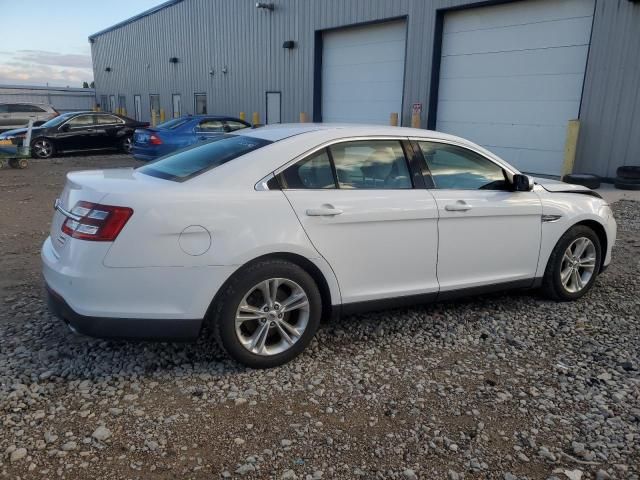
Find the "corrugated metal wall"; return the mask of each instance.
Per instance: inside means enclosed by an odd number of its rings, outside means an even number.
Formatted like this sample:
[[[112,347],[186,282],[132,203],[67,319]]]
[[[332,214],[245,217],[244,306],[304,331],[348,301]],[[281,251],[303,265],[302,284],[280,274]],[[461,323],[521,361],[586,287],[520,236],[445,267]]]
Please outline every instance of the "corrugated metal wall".
[[[157,12],[95,37],[92,50],[97,95],[126,95],[127,111],[133,113],[133,95],[141,94],[143,119],[150,119],[149,94],[159,94],[167,117],[172,115],[172,94],[181,93],[183,113],[194,113],[194,93],[207,92],[208,112],[237,115],[239,111],[258,112],[264,121],[266,113],[266,91],[280,91],[282,95],[282,118],[284,122],[297,121],[300,111],[313,115],[315,31],[398,17],[407,18],[407,43],[402,124],[409,125],[412,103],[423,104],[422,125],[427,125],[431,73],[437,10],[457,6],[484,3],[470,0],[274,0],[274,12],[255,8],[255,0],[185,0]],[[611,176],[618,165],[640,163],[640,109],[638,91],[640,72],[640,6],[625,0],[597,0],[591,51],[588,63],[581,116],[584,121],[576,169]],[[292,50],[281,48],[284,40],[295,40],[296,48]],[[179,61],[176,65],[169,62],[169,57],[177,57]]]
[[[50,87],[52,88],[40,87],[4,86],[0,85],[0,103],[22,102],[35,103],[43,103],[52,105],[57,111],[64,112],[82,110],[91,110],[95,103],[95,89],[79,89],[75,88],[71,89]]]

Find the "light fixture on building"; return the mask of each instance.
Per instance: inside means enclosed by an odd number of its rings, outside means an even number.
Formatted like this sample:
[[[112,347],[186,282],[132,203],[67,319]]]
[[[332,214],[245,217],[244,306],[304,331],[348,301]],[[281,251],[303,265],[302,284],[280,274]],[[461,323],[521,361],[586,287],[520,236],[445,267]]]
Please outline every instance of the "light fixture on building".
[[[106,72],[110,72],[112,71],[111,67],[106,67],[105,70]]]
[[[229,73],[228,72],[228,69],[226,65],[222,68],[222,73],[225,74]]]
[[[212,68],[210,68],[209,73],[210,76],[214,76],[215,72],[216,71]]]
[[[291,40],[288,40],[284,42],[282,46],[285,49],[294,49],[296,45],[295,46],[295,41]]]
[[[271,11],[275,10],[274,9],[274,5],[273,3],[257,2],[256,4],[256,8],[261,9],[265,9]]]
[[[177,57],[170,57],[169,61],[170,63],[174,63],[175,64],[179,62],[179,61]]]

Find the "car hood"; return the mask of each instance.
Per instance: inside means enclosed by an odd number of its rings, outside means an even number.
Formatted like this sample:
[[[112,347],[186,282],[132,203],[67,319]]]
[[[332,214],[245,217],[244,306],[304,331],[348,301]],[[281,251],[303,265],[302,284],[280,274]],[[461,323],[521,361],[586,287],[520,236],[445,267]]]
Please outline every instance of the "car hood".
[[[571,184],[556,180],[549,179],[545,178],[533,177],[536,184],[540,185],[549,192],[591,192],[592,190],[587,187],[580,185]]]
[[[18,128],[20,129],[15,129],[3,132],[0,134],[0,138],[5,138],[19,135],[26,134],[28,130],[27,128]],[[33,127],[32,130],[32,135],[37,132],[42,130],[42,128],[38,127]]]

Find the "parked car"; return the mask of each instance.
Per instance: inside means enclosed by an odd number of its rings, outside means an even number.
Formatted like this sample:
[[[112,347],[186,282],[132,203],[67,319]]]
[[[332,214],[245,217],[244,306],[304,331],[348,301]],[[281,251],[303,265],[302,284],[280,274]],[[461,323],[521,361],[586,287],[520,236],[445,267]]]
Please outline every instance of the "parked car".
[[[39,127],[32,129],[31,144],[31,155],[38,158],[48,158],[56,154],[80,151],[107,150],[119,150],[129,153],[131,150],[133,133],[136,128],[149,125],[114,113],[85,111],[62,114],[45,123]],[[27,132],[27,128],[8,131],[0,135],[0,140],[10,140],[15,143],[22,142]]]
[[[31,119],[34,121],[34,125],[38,126],[60,114],[49,104],[31,103],[23,103],[17,102],[15,103],[0,103],[0,131],[26,127]]]
[[[611,209],[597,193],[583,186],[529,177],[483,148],[461,138],[425,130],[391,127],[300,124],[246,129],[180,151],[139,168],[69,173],[67,184],[57,201],[49,238],[42,247],[43,270],[52,309],[76,331],[97,337],[196,338],[207,323],[225,351],[234,359],[252,367],[272,367],[293,359],[309,344],[323,316],[417,303],[511,288],[541,288],[549,298],[561,301],[577,300],[593,287],[597,275],[609,265],[617,228]]]
[[[209,140],[230,132],[250,127],[249,123],[237,118],[225,116],[203,115],[190,116],[191,115],[165,121],[155,127],[149,127],[142,129],[137,129],[134,135],[134,142],[132,152],[134,158],[144,161],[149,161],[204,140]]]

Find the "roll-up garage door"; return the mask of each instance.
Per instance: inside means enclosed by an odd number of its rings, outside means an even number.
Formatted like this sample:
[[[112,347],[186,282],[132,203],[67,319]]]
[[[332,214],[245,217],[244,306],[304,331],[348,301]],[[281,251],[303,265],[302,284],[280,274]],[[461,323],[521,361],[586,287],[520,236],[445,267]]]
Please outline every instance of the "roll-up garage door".
[[[578,117],[592,25],[595,0],[526,0],[498,5],[447,12],[444,17],[436,125],[438,130],[463,136],[484,146],[525,172],[555,175],[561,174],[567,121]]]
[[[390,114],[394,112],[401,113],[403,90],[406,35],[405,21],[391,22],[336,30],[325,32],[323,36],[322,67],[322,122],[333,122],[388,124]]]

